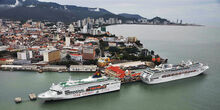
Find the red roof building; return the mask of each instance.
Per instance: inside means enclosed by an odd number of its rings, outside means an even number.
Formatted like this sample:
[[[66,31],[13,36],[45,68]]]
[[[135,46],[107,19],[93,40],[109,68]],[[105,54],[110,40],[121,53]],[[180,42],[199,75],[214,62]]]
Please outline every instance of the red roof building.
[[[125,74],[125,71],[121,69],[119,68],[121,67],[115,66],[111,66],[107,68],[106,67],[107,72],[111,74],[109,75],[120,78],[124,78]]]
[[[107,74],[107,75],[119,78],[122,80],[124,80],[125,76],[127,76],[131,78],[131,80],[136,81],[140,80],[140,73],[136,73],[130,74],[132,73],[128,70],[125,71],[118,66],[111,66],[105,69],[105,74]]]

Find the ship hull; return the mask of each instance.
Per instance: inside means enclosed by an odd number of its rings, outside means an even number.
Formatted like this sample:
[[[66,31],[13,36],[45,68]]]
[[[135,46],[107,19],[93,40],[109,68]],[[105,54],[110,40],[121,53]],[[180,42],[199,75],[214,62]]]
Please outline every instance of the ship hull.
[[[95,83],[83,85],[81,85],[77,87],[68,88],[65,90],[62,91],[64,92],[68,90],[71,91],[83,90],[83,92],[76,93],[72,92],[68,94],[64,93],[62,95],[58,95],[50,96],[52,95],[47,95],[47,92],[40,94],[38,96],[39,99],[45,101],[54,101],[59,100],[72,99],[84,97],[94,95],[100,94],[107,93],[115,91],[119,91],[120,89],[121,82],[120,81],[114,82],[116,81],[105,81],[107,82]],[[92,91],[88,90],[88,87],[93,87],[99,85],[105,85],[107,84],[106,88],[103,89],[93,90]]]
[[[81,98],[85,97],[98,95],[112,92],[120,91],[120,89],[112,91],[111,91],[99,93],[96,93],[88,95],[87,95],[82,96],[84,95],[80,96],[75,97],[77,96],[69,97],[65,97],[59,98],[55,97],[51,98],[39,98],[38,96],[38,100],[39,99],[42,101],[46,102],[55,101],[68,100]]]
[[[168,77],[164,78],[162,78],[162,74],[158,79],[148,80],[150,79],[146,77],[142,77],[145,75],[141,75],[141,78],[144,83],[151,84],[155,84],[162,83],[166,82],[173,81],[177,80],[182,79],[193,77],[203,73],[203,72],[209,68],[208,66],[203,66],[202,68],[197,70],[194,72],[189,73],[187,74],[183,74],[175,76]]]

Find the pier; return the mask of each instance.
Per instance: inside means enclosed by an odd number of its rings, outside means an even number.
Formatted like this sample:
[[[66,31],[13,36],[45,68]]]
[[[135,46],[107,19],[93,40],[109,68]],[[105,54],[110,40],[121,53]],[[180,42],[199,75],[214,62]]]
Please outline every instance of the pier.
[[[35,93],[30,93],[28,96],[30,101],[34,101],[37,100],[37,97]],[[23,100],[22,99],[21,97],[16,97],[15,99],[14,97],[14,102],[17,104],[22,102]],[[27,101],[29,101],[27,99],[23,101]]]
[[[32,94],[29,94],[29,98],[32,102],[33,101],[37,99],[37,97],[34,93],[30,93]]]
[[[37,66],[33,65],[1,65],[0,68],[2,70],[9,71],[13,70],[20,71],[37,71]]]
[[[42,69],[42,71],[53,72],[60,72],[60,71],[64,72],[68,71],[67,67],[65,66],[51,65],[46,65],[48,66],[44,66],[40,69]]]
[[[69,72],[95,72],[97,69],[97,65],[71,65],[69,70],[71,71]]]
[[[45,72],[95,72],[97,69],[98,68],[97,65],[71,65],[70,68],[65,67],[67,66],[53,65],[40,66],[32,65],[0,65],[0,70],[7,71],[35,71],[40,73]]]
[[[154,67],[155,66],[153,62],[149,62],[139,61],[131,61],[133,62],[129,62],[121,63],[113,64],[110,66],[117,66],[122,67],[122,68],[131,70],[134,69],[143,69],[149,67]]]
[[[17,104],[22,102],[22,98],[21,97],[16,97],[14,100],[16,104],[17,102]]]

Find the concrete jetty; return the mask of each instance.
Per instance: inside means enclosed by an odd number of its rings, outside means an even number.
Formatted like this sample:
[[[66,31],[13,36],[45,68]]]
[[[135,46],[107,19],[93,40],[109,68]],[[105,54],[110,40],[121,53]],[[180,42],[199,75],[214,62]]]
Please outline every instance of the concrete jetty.
[[[130,70],[135,69],[143,69],[149,67],[154,67],[155,66],[153,62],[149,62],[139,61],[133,61],[131,62],[126,62],[122,63],[112,64],[112,66],[118,66],[123,68],[126,69]]]
[[[29,99],[32,101],[37,99],[36,95],[34,93],[30,93],[32,94],[29,94]]]
[[[71,65],[70,68],[70,72],[95,72],[97,69],[97,65]]]
[[[21,97],[17,97],[14,99],[15,103],[21,103],[22,102],[22,98]]]

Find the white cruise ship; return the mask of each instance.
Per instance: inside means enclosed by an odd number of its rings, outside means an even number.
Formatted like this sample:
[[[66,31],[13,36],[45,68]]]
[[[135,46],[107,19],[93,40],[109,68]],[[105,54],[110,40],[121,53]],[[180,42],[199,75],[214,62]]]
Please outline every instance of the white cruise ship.
[[[39,100],[40,99],[42,99],[45,101],[60,100],[65,99],[69,99],[82,97],[92,95],[104,93],[114,91],[120,90],[121,82],[121,81],[116,78],[111,78],[104,76],[103,76],[99,73],[94,74],[96,75],[91,76],[88,78],[80,80],[71,80],[71,77],[68,81],[64,82],[61,82],[55,85],[53,83],[49,90],[45,92],[38,95]]]
[[[181,79],[196,76],[202,73],[210,67],[201,63],[188,61],[189,62],[182,62],[182,63],[177,65],[167,64],[162,64],[158,66],[157,66],[153,69],[151,69],[149,68],[142,72],[140,76],[143,82],[147,83],[148,84],[154,84],[166,82]]]

